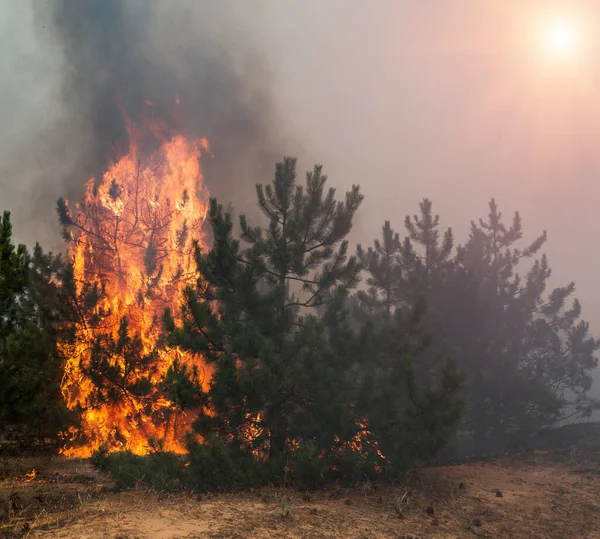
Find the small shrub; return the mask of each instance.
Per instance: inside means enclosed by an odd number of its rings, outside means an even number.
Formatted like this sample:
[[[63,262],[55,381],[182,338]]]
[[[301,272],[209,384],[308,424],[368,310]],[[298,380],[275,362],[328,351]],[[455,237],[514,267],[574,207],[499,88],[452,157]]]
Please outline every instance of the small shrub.
[[[381,471],[386,462],[374,452],[363,453],[355,449],[345,449],[345,450],[334,454],[330,459],[332,468],[335,472],[336,480],[345,485],[349,486],[353,486],[366,480],[376,479],[381,475]]]
[[[410,496],[410,492],[408,489],[404,489],[404,492],[395,496],[394,501],[394,509],[398,515],[398,516],[403,517],[405,516],[405,513],[409,506],[411,500]]]
[[[128,451],[108,454],[102,447],[92,458],[92,464],[104,471],[110,473],[118,489],[124,489],[142,486],[151,488],[160,492],[170,492],[179,491],[184,488],[184,461],[180,456],[170,453],[158,451],[145,456],[138,456]]]
[[[288,496],[282,497],[282,499],[278,507],[274,509],[271,513],[272,514],[280,518],[285,519],[289,518],[293,515],[291,510],[292,506],[291,500]]]
[[[203,443],[196,443],[190,444],[189,465],[186,469],[187,477],[187,483],[194,488],[201,491],[220,490],[234,490],[240,488],[259,486],[272,481],[269,464],[240,447],[228,446],[221,439],[215,438]]]
[[[331,479],[331,475],[330,462],[320,454],[318,448],[310,443],[299,447],[292,453],[288,462],[288,468],[292,485],[300,489],[315,489],[321,487]]]

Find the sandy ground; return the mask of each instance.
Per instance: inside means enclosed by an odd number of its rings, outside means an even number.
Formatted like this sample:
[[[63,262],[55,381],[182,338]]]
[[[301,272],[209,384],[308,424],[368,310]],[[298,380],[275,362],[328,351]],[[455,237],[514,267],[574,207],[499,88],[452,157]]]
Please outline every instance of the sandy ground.
[[[549,462],[542,457],[526,461],[501,461],[422,469],[410,473],[405,483],[394,487],[362,484],[353,489],[331,488],[308,495],[299,492],[268,489],[260,491],[213,496],[194,496],[187,494],[164,496],[140,490],[119,493],[112,491],[110,481],[94,472],[87,462],[62,460],[58,458],[9,460],[0,463],[0,537],[125,538],[325,538],[330,537],[353,538],[554,538],[559,539],[600,538],[600,475],[565,464]],[[35,478],[30,472],[34,467],[37,471]]]

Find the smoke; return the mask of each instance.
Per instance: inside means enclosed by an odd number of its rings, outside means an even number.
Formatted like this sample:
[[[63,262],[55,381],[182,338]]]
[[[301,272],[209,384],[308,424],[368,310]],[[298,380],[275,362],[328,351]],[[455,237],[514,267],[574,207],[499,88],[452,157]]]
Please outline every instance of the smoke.
[[[146,115],[157,115],[175,129],[196,137],[208,137],[215,157],[203,161],[205,182],[212,196],[216,196],[226,205],[230,200],[236,208],[253,195],[254,183],[268,181],[274,163],[286,151],[281,141],[285,139],[269,92],[271,77],[251,28],[245,22],[262,7],[254,1],[251,10],[247,3],[180,0],[165,2],[157,0],[49,0],[43,3],[33,1],[32,35],[51,70],[43,80],[47,90],[42,114],[30,115],[21,133],[19,144],[13,144],[8,167],[13,178],[20,178],[17,195],[14,187],[0,186],[0,195],[7,193],[8,205],[15,208],[15,229],[30,242],[40,239],[56,247],[54,202],[60,195],[77,200],[87,177],[100,175],[107,165],[129,147],[124,116],[138,122]]]

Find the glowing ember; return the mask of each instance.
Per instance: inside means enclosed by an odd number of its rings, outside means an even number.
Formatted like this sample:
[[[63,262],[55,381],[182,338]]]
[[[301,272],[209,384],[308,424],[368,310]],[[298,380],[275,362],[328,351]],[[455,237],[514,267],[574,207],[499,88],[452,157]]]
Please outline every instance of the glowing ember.
[[[199,158],[208,148],[207,140],[191,141],[179,135],[166,140],[149,158],[142,160],[137,142],[141,138],[130,126],[131,150],[107,171],[98,186],[91,178],[87,184],[84,198],[69,218],[72,234],[69,251],[74,273],[75,303],[91,291],[97,290],[101,299],[91,310],[77,305],[78,315],[73,342],[62,345],[67,358],[62,386],[67,406],[81,413],[81,427],[67,432],[67,445],[63,451],[67,456],[88,457],[103,444],[110,450],[130,450],[137,454],[148,453],[148,437],[159,439],[166,450],[182,452],[181,437],[189,427],[194,414],[188,417],[171,402],[160,388],[165,374],[174,361],[189,368],[197,366],[201,383],[208,383],[201,362],[161,343],[161,316],[167,306],[177,311],[182,287],[195,281],[195,268],[192,255],[194,240],[203,241],[202,227],[207,211],[207,198],[203,186]]]
[[[24,477],[25,482],[31,482],[35,480],[37,476],[37,473],[35,469],[32,469],[31,473],[25,474],[25,479]]]

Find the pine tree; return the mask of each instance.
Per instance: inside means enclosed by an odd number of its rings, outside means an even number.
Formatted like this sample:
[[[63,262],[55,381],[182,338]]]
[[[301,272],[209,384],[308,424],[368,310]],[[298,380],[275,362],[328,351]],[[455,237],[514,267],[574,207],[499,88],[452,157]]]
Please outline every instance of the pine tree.
[[[547,238],[545,231],[522,249],[515,246],[523,237],[521,216],[516,212],[509,227],[504,224],[496,203],[492,198],[487,221],[472,222],[469,241],[458,250],[457,261],[459,268],[452,283],[461,295],[463,316],[472,322],[470,326],[460,325],[459,317],[447,311],[447,334],[452,334],[452,339],[471,376],[468,422],[479,440],[490,435],[502,440],[510,432],[532,432],[544,426],[550,426],[565,415],[589,413],[591,401],[585,396],[591,385],[590,370],[598,364],[594,353],[600,348],[600,342],[589,335],[589,325],[580,319],[581,307],[577,299],[573,300],[570,308],[565,305],[575,290],[574,282],[546,293],[551,272],[545,254],[535,260]],[[523,278],[516,270],[526,260],[533,260]]]
[[[404,272],[396,272],[395,284],[387,281],[386,257],[363,256],[371,285],[370,298],[387,298],[387,290],[404,288],[405,292],[395,303],[396,309],[405,316],[421,301],[420,334],[432,346],[424,347],[412,363],[418,380],[425,385],[435,380],[443,357],[452,357],[467,376],[465,414],[461,428],[474,436],[477,441],[475,451],[504,448],[513,435],[515,440],[568,416],[586,415],[596,403],[586,395],[591,383],[590,371],[597,364],[596,355],[600,342],[590,335],[588,324],[580,319],[581,307],[577,300],[566,306],[574,291],[574,283],[546,292],[551,273],[546,257],[539,254],[546,240],[545,232],[521,249],[516,247],[523,235],[520,215],[516,212],[509,225],[505,224],[493,198],[487,220],[472,222],[469,240],[453,254],[451,229],[447,230],[440,244],[439,216],[432,216],[431,203],[426,200],[421,203],[421,216],[405,220],[411,244],[418,253],[420,243],[424,256],[420,259],[400,256],[396,239],[394,264]],[[382,344],[394,334],[391,330],[377,339]],[[529,265],[523,277],[516,271],[525,264]],[[390,237],[393,232],[386,223],[383,233]],[[362,293],[360,304],[369,306]],[[409,332],[403,335],[407,343]]]
[[[435,281],[436,271],[449,263],[452,255],[454,241],[452,229],[448,228],[440,239],[439,222],[439,215],[432,213],[432,202],[426,198],[420,204],[420,216],[414,215],[412,219],[407,215],[405,219],[405,226],[409,234],[410,241],[414,244],[422,247],[424,253],[421,258],[422,281],[427,289]]]
[[[0,431],[12,430],[23,440],[22,435],[39,437],[56,437],[67,420],[60,392],[61,357],[57,349],[57,324],[62,312],[59,299],[59,276],[62,260],[51,253],[44,253],[37,244],[31,257],[23,245],[16,247],[11,243],[12,230],[9,213],[5,211],[0,226]]]
[[[356,186],[347,193],[344,201],[336,201],[334,188],[326,189],[326,178],[319,165],[307,174],[304,186],[296,185],[296,159],[285,158],[276,168],[272,185],[257,185],[258,205],[268,220],[267,228],[249,226],[245,216],[240,217],[241,241],[233,239],[231,217],[212,199],[210,209],[213,245],[207,254],[196,248],[196,260],[199,277],[197,287],[187,290],[180,325],[168,311],[165,317],[172,344],[205,357],[212,371],[210,389],[199,402],[206,406],[196,422],[197,431],[206,439],[216,436],[232,445],[251,444],[253,450],[279,457],[293,441],[297,443],[312,442],[321,447],[331,447],[349,413],[341,388],[344,369],[329,342],[328,326],[339,318],[346,295],[358,282],[360,266],[356,257],[348,255],[348,243],[345,239],[351,228],[353,217],[363,198]]]
[[[145,452],[149,438],[161,440],[165,448],[180,451],[182,437],[190,425],[180,406],[185,403],[167,400],[165,392],[173,394],[171,384],[182,364],[186,364],[190,374],[201,373],[189,365],[189,359],[165,345],[161,319],[164,309],[179,304],[181,287],[194,282],[193,238],[201,239],[206,206],[203,199],[202,178],[199,166],[200,145],[175,136],[154,152],[139,160],[138,145],[133,142],[130,153],[112,165],[100,181],[89,180],[82,200],[72,207],[62,198],[57,203],[58,215],[68,247],[68,264],[63,281],[64,297],[70,313],[69,323],[65,325],[60,345],[66,360],[62,387],[68,407],[80,414],[80,426],[71,433],[72,445],[65,449],[81,456],[104,444],[111,449],[130,449],[136,452]]]
[[[430,348],[430,335],[426,325],[429,290],[425,289],[427,264],[422,262],[413,248],[410,237],[402,243],[387,221],[382,228],[382,238],[366,251],[360,245],[357,251],[367,273],[368,291],[359,291],[356,296],[355,310],[363,324],[356,343],[353,343],[354,355],[361,358],[356,378],[359,382],[358,408],[364,411],[370,428],[391,465],[395,468],[404,468],[418,461],[426,461],[436,455],[453,434],[462,410],[461,388],[463,383],[463,374],[457,370],[453,362],[443,360],[442,354]],[[430,257],[429,272],[437,271],[435,262],[447,262],[449,252],[440,251],[437,244],[437,230],[438,218],[430,218],[431,205],[426,203],[421,205],[425,216],[414,221],[426,231],[412,236],[429,243],[426,250]]]
[[[423,324],[431,334],[439,338],[436,319],[442,307],[439,303],[447,287],[447,280],[453,273],[455,269],[455,262],[453,258],[454,240],[452,228],[447,228],[442,232],[440,225],[440,218],[438,214],[433,214],[433,203],[426,198],[419,203],[420,215],[405,216],[405,227],[408,233],[405,243],[403,258],[405,270],[405,286],[404,303],[409,305],[422,304],[423,314]],[[445,352],[438,346],[433,355],[445,356]]]
[[[6,335],[13,329],[17,322],[16,315],[18,308],[18,299],[25,289],[27,283],[29,259],[24,244],[16,247],[12,244],[12,228],[9,212],[5,211],[0,222],[0,335]]]
[[[397,308],[406,303],[407,299],[407,293],[410,288],[408,269],[413,268],[419,263],[409,238],[402,242],[398,234],[391,227],[390,222],[386,221],[382,229],[382,240],[376,239],[373,247],[369,247],[366,252],[360,244],[357,248],[357,256],[368,273],[367,281],[368,289],[359,291],[357,297],[368,315],[372,318],[381,314],[388,322]]]

